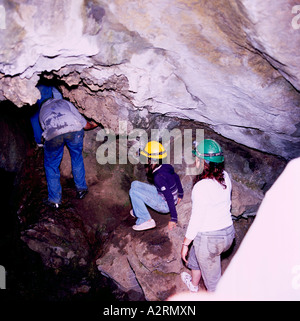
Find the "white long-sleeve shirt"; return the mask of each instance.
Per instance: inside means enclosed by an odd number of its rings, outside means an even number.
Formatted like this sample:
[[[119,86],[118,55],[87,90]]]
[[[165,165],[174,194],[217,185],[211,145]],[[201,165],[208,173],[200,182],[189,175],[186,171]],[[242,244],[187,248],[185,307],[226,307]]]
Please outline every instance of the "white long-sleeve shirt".
[[[224,170],[224,177],[227,188],[226,189],[214,179],[203,179],[195,184],[192,191],[192,213],[186,234],[186,238],[193,240],[196,236],[198,232],[205,232],[219,230],[227,227],[233,224],[230,211],[231,207],[231,193],[232,185],[228,173]]]

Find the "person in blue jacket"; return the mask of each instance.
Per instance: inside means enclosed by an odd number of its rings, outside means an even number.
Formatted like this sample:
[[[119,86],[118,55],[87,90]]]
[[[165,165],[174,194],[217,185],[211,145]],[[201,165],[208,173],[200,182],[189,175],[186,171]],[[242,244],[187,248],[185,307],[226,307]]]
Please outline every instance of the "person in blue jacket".
[[[171,219],[168,224],[168,228],[171,230],[177,225],[177,213],[176,206],[183,197],[184,193],[179,176],[175,172],[173,166],[169,164],[161,164],[162,160],[167,157],[167,153],[162,144],[156,141],[151,141],[146,144],[144,149],[140,154],[148,158],[148,162],[145,166],[148,180],[151,184],[133,180],[129,193],[133,209],[130,212],[131,215],[137,218],[136,223],[132,228],[137,231],[141,231],[155,228],[156,224],[154,220],[152,219],[147,207],[148,206],[160,213],[170,213]]]
[[[64,99],[60,99],[50,98],[42,104],[39,115],[39,119],[43,132],[43,136],[45,140],[44,147],[44,164],[46,176],[48,192],[48,199],[44,202],[52,208],[58,208],[61,206],[62,194],[62,188],[60,182],[60,164],[63,156],[65,144],[68,147],[71,158],[72,172],[77,192],[77,199],[83,199],[87,193],[88,189],[85,178],[85,171],[83,157],[82,153],[83,149],[84,130],[89,130],[97,127],[99,125],[93,121],[88,121],[81,115],[76,107],[70,102]]]

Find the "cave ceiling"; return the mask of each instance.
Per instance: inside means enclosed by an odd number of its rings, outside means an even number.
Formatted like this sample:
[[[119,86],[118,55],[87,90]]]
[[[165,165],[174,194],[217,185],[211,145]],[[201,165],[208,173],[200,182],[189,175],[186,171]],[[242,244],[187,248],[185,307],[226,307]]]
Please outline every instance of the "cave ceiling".
[[[256,0],[204,0],[200,1],[184,0],[136,0],[78,1],[60,0],[50,1],[28,0],[2,0],[0,6],[0,100],[9,100],[19,107],[33,105],[40,96],[35,86],[42,75],[59,79],[64,97],[70,99],[82,113],[117,132],[119,120],[127,120],[130,128],[145,125],[150,114],[155,113],[187,119],[207,124],[216,132],[243,145],[290,159],[300,155],[300,6],[293,0],[262,1]]]

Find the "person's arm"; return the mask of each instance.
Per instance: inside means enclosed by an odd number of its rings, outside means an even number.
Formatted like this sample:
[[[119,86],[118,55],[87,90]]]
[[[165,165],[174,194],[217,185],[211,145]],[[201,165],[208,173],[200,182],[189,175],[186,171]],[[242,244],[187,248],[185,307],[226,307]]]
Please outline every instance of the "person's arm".
[[[87,121],[86,119],[78,110],[70,101],[64,100],[68,103],[69,109],[74,115],[75,115],[82,125],[84,130],[90,130],[96,128],[98,125],[95,121],[91,120],[92,121]]]
[[[95,128],[99,125],[95,122],[93,121],[87,121],[86,126],[85,124],[84,130],[90,130]]]
[[[168,225],[169,229],[171,230],[176,226],[177,222],[177,214],[176,207],[174,203],[174,200],[173,195],[166,181],[164,176],[160,174],[156,174],[154,180],[155,185],[159,192],[163,194],[168,205],[171,217],[171,219]]]
[[[201,225],[203,214],[205,210],[205,206],[204,204],[206,196],[205,191],[206,189],[205,184],[201,183],[197,183],[193,188],[192,193],[192,211],[190,219],[186,233],[183,242],[182,241],[181,257],[186,264],[187,262],[187,255],[189,250],[189,246],[196,236]]]
[[[189,250],[189,246],[192,241],[192,240],[189,239],[185,237],[183,242],[182,245],[181,253],[181,257],[185,263],[189,263],[187,261],[187,255]]]
[[[207,213],[206,207],[206,203],[208,196],[207,190],[207,186],[205,180],[203,180],[194,185],[194,186],[192,190],[192,209],[190,218],[186,233],[185,234],[186,238],[193,240],[196,236],[198,232],[200,227],[203,225],[203,221],[205,217],[206,211]]]

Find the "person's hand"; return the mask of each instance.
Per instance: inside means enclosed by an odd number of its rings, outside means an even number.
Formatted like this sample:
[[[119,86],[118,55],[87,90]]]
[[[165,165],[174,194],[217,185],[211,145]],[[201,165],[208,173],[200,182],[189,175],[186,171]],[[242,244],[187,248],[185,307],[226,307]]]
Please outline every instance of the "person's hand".
[[[188,263],[187,258],[188,253],[189,249],[188,246],[184,245],[182,245],[181,253],[181,257],[183,261],[187,264]]]
[[[91,120],[92,121],[87,121],[86,126],[85,124],[84,130],[90,130],[96,128],[98,125],[95,121]]]
[[[183,198],[178,198],[177,202],[177,206],[179,204],[182,199]]]
[[[98,125],[95,121],[91,120],[90,122],[89,120],[90,126],[91,128],[89,129],[93,129],[97,127],[98,127]]]
[[[97,127],[98,125],[95,121],[91,120],[90,122],[92,126],[93,126]]]
[[[172,221],[169,221],[168,225],[168,229],[171,230],[173,230],[177,225],[177,223]]]

